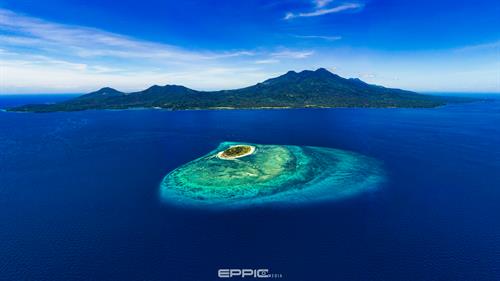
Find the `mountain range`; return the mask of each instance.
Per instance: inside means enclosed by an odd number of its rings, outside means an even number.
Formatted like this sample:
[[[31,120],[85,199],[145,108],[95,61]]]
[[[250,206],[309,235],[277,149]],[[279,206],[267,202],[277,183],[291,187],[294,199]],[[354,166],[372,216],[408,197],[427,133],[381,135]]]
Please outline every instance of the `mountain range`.
[[[349,79],[343,78],[323,68],[314,71],[306,70],[300,72],[290,71],[278,77],[269,79],[255,85],[239,89],[214,91],[199,91],[178,85],[152,86],[142,91],[126,93],[108,87],[65,101],[53,104],[31,104],[8,109],[12,111],[41,112],[72,111],[99,109],[159,108],[175,110],[198,109],[246,109],[269,108],[323,108],[346,107],[375,107],[379,108],[390,107],[434,107],[453,102],[460,102],[464,99],[424,95],[409,91],[384,87],[366,83],[358,79]]]

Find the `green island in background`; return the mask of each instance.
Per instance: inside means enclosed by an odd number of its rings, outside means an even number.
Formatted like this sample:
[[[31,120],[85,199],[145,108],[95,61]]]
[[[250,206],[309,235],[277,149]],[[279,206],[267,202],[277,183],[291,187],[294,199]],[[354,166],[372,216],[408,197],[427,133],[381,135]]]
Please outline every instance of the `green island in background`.
[[[121,92],[109,87],[62,102],[51,104],[30,104],[7,109],[11,111],[34,112],[79,111],[84,110],[114,109],[149,108],[180,110],[219,109],[315,108],[359,107],[389,108],[393,107],[412,108],[431,108],[455,102],[467,102],[473,100],[468,98],[448,97],[420,94],[415,92],[369,84],[355,78],[345,79],[323,68],[319,68],[315,71],[305,70],[300,72],[290,71],[285,74],[245,88],[231,90],[209,91],[199,91],[177,85],[153,86],[143,91],[128,93]]]

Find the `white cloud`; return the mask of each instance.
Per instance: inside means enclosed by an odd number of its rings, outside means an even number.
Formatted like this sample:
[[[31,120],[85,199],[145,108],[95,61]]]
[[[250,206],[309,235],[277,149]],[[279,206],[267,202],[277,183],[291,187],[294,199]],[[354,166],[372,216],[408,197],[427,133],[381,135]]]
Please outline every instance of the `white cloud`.
[[[57,61],[50,61],[43,63],[11,60],[13,61],[2,61],[0,87],[0,93],[74,93],[89,92],[105,86],[110,86],[128,92],[142,90],[154,84],[162,85],[169,84],[179,84],[196,89],[210,89],[214,90],[236,88],[250,85],[268,78],[269,74],[256,67],[206,67],[198,69],[194,77],[192,69],[175,70],[153,69],[137,71],[117,70],[99,66],[78,65]]]
[[[257,64],[273,64],[281,62],[277,59],[261,59],[263,60],[258,60],[253,63]]]
[[[314,54],[314,51],[299,51],[285,50],[281,50],[283,51],[274,52],[270,54],[271,57],[278,58],[286,58],[299,59],[303,59],[309,57]]]
[[[196,51],[167,44],[147,41],[87,27],[58,24],[0,9],[0,93],[87,92],[106,86],[125,91],[141,90],[154,84],[180,84],[196,89],[226,89],[247,86],[291,70],[315,69],[322,66],[336,65],[338,74],[349,77],[358,76],[361,70],[365,73],[378,73],[375,77],[365,77],[370,82],[386,86],[418,90],[500,91],[498,51],[500,47],[499,41],[453,49],[412,52],[385,52],[355,48],[332,47],[320,49],[303,50],[283,47],[266,49],[213,51]],[[304,38],[337,41],[336,36],[298,35]],[[312,3],[317,10],[328,10],[333,3],[320,4]],[[326,5],[320,9],[316,5]]]
[[[198,89],[216,89],[247,86],[267,78],[272,74],[259,65],[281,63],[281,59],[301,59],[312,55],[311,51],[282,49],[276,50],[258,50],[194,51],[172,45],[142,40],[93,28],[55,23],[6,10],[0,8],[0,93],[59,92],[87,92],[103,86],[115,87],[125,91],[136,90],[155,84],[181,84]],[[239,67],[247,64],[254,67]]]
[[[35,47],[40,50],[48,52],[53,51],[60,51],[62,45],[66,55],[72,55],[80,57],[105,57],[155,59],[194,60],[207,59],[215,59],[229,57],[245,56],[252,55],[252,52],[246,51],[239,51],[218,53],[208,52],[195,52],[183,49],[172,45],[150,42],[136,39],[121,35],[87,27],[66,25],[49,22],[15,13],[11,11],[0,8],[0,30],[5,32],[0,38],[0,43],[4,45],[13,46]]]
[[[326,6],[332,2],[334,1],[332,0],[314,0],[314,2],[316,6],[316,7],[321,8]]]
[[[329,41],[335,41],[340,40],[343,38],[340,36],[329,36],[311,35],[291,35],[297,38],[310,39],[319,39]]]
[[[362,73],[358,76],[362,79],[372,79],[377,77],[377,75],[373,73]]]
[[[287,13],[283,19],[288,20],[299,17],[313,17],[336,13],[348,10],[359,9],[363,7],[363,5],[359,3],[349,3],[341,4],[341,5],[329,8],[325,8],[325,4],[326,5],[331,2],[329,1],[319,1],[322,4],[318,5],[318,1],[317,0],[316,3],[316,9],[310,12],[293,13],[291,12]]]
[[[477,51],[481,51],[492,50],[500,51],[500,40],[497,41],[480,44],[470,45],[461,47],[454,50],[454,51],[459,52]]]

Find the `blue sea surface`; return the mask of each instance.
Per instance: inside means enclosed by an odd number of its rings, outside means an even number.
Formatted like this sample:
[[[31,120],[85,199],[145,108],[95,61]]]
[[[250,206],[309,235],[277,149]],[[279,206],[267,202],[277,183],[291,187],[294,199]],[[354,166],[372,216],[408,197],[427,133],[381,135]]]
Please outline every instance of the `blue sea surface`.
[[[152,110],[95,111],[41,114],[0,112],[0,280],[217,280],[218,268],[268,268],[271,272],[282,274],[284,280],[500,280],[500,99],[466,104],[456,104],[433,109],[322,109],[288,110],[176,111]],[[201,156],[214,149],[223,141],[327,147],[352,151],[381,160],[387,174],[385,183],[377,189],[343,200],[285,208],[268,206],[217,211],[174,207],[162,202],[159,195],[159,186],[164,175],[179,166]],[[0,96],[0,108],[32,102],[54,102],[63,96]]]

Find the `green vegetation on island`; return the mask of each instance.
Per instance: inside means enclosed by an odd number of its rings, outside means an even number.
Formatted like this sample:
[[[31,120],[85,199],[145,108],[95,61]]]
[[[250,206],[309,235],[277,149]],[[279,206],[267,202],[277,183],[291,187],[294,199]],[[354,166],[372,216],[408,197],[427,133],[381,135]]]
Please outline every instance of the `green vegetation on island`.
[[[357,79],[345,79],[322,68],[314,71],[306,70],[298,73],[293,71],[246,88],[232,90],[210,91],[199,91],[176,85],[154,86],[142,91],[130,93],[121,92],[111,88],[106,88],[65,101],[53,104],[33,104],[10,108],[9,111],[40,112],[72,111],[106,109],[157,108],[176,110],[199,109],[245,109],[268,108],[323,108],[346,107],[372,107],[383,108],[392,107],[425,108],[440,106],[452,102],[471,101],[466,99],[425,95],[405,90],[388,88],[369,84]]]
[[[249,155],[253,153],[255,149],[255,147],[248,145],[236,145],[230,147],[223,151],[218,154],[218,157],[224,159],[233,159],[243,157]]]

